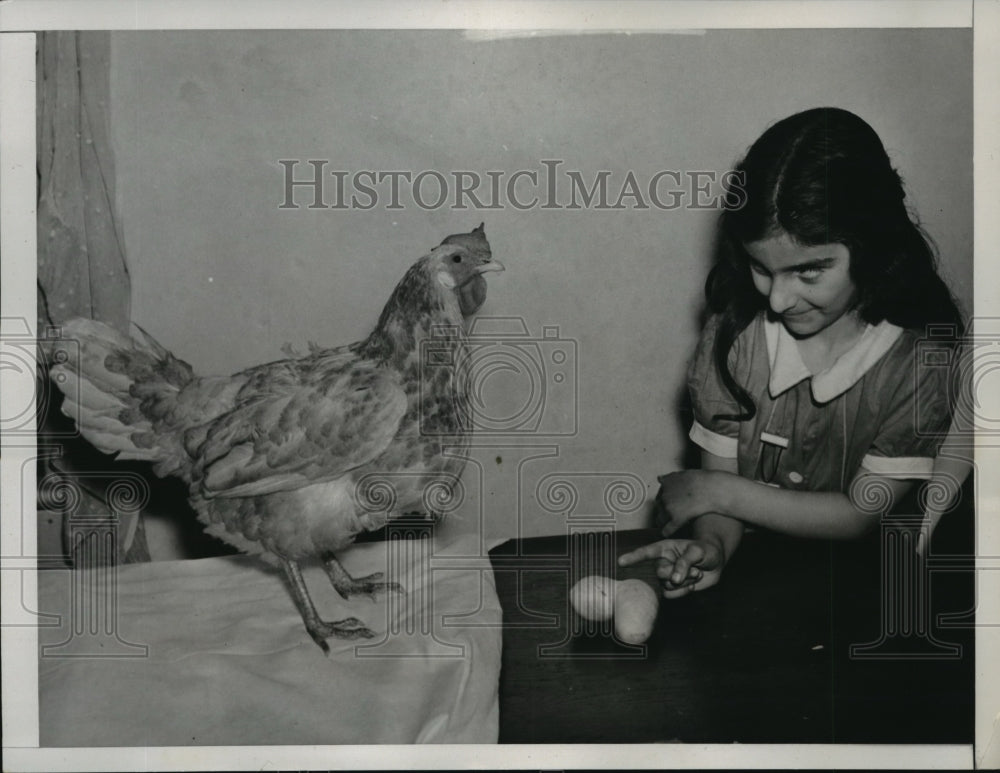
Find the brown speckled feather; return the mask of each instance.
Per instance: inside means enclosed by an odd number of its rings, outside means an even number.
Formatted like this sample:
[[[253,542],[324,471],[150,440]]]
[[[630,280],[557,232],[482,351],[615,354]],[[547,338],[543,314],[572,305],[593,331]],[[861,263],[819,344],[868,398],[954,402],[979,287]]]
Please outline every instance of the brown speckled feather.
[[[368,359],[318,356],[303,364],[296,383],[277,386],[260,373],[261,389],[249,393],[250,384],[240,392],[241,405],[215,420],[197,454],[196,466],[203,468],[202,491],[206,497],[233,497],[254,496],[334,479],[378,456],[395,438],[408,403],[399,372]],[[279,370],[284,364],[280,363],[267,370]]]

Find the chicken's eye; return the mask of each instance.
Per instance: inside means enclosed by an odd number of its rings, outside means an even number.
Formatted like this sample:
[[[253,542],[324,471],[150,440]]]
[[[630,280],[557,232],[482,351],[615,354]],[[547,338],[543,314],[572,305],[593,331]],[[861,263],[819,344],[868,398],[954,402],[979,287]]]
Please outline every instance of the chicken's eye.
[[[462,257],[459,255],[454,255],[452,259],[453,263],[459,263],[462,261]]]

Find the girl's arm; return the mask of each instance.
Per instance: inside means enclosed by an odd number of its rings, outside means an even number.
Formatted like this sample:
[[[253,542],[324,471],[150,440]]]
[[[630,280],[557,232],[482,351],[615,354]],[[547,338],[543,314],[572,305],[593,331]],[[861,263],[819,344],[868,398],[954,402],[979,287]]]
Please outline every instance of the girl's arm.
[[[815,492],[781,489],[744,478],[730,471],[708,470],[673,473],[661,479],[661,500],[670,520],[663,533],[669,534],[703,513],[717,513],[793,536],[813,538],[848,539],[859,537],[879,523],[881,513],[902,497],[913,485],[913,481],[888,478],[861,471],[855,477],[849,490],[851,495],[838,492]]]
[[[742,521],[721,512],[709,512],[696,519],[692,527],[694,539],[714,542],[721,552],[723,567],[739,546],[745,526]],[[712,471],[737,476],[738,460],[721,457],[702,450],[701,455],[701,470]],[[670,532],[665,530],[663,535],[668,537]]]

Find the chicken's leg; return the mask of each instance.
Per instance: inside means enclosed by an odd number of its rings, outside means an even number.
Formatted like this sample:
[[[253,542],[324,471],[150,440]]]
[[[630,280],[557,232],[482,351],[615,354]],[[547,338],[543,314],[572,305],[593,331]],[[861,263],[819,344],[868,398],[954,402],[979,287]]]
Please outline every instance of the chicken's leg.
[[[324,556],[323,561],[324,568],[334,587],[341,596],[346,599],[353,595],[368,595],[374,600],[378,593],[391,591],[404,594],[404,590],[399,583],[380,581],[385,573],[379,572],[362,577],[355,578],[348,574],[334,555],[330,553]]]
[[[326,654],[331,654],[325,639],[331,636],[348,639],[365,638],[372,638],[375,634],[359,619],[352,617],[333,622],[326,622],[321,619],[313,603],[296,562],[282,557],[281,561],[290,584],[293,596],[308,633]]]

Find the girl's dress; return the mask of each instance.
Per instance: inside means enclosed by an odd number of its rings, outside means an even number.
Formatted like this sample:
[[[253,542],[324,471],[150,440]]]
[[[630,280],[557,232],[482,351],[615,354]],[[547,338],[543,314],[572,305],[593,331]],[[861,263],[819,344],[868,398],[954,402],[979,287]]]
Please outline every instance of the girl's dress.
[[[722,383],[711,354],[720,319],[714,315],[706,324],[687,378],[696,418],[689,436],[700,447],[717,456],[738,459],[739,475],[787,489],[847,492],[859,469],[894,478],[930,478],[935,453],[950,425],[949,381],[952,370],[940,347],[923,346],[924,331],[907,330],[887,322],[867,326],[858,342],[825,371],[813,375],[804,364],[795,341],[780,322],[768,320],[763,311],[740,333],[729,355],[730,370],[756,402],[756,416],[744,422],[717,416],[744,412]]]

